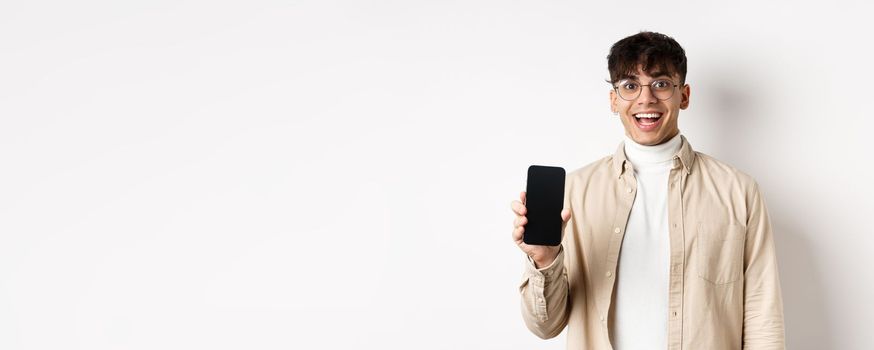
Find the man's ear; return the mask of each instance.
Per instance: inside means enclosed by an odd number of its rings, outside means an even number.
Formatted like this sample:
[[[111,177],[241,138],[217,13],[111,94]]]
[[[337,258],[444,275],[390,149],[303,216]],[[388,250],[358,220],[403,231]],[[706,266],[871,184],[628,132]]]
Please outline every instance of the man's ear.
[[[609,93],[611,112],[616,113],[618,112],[617,99],[616,93],[614,89],[610,89]]]
[[[687,109],[689,105],[690,95],[690,85],[688,84],[684,84],[682,91],[682,97],[680,107],[682,109]]]

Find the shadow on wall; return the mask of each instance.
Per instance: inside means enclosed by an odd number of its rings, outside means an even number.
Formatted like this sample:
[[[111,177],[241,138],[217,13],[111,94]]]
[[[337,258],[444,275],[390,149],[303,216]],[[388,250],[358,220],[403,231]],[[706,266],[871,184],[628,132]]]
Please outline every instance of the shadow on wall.
[[[781,282],[784,305],[784,315],[786,326],[787,348],[796,349],[833,349],[837,346],[830,338],[831,334],[825,302],[826,300],[821,271],[819,271],[812,244],[806,237],[815,235],[806,231],[802,225],[795,225],[781,223],[787,220],[782,220],[780,225],[774,225],[778,255]],[[769,208],[772,219],[777,215],[784,217],[791,217],[790,213]]]
[[[739,64],[733,61],[731,66],[707,67],[709,85],[705,91],[697,90],[698,94],[707,94],[715,103],[711,106],[702,106],[712,118],[707,119],[714,131],[713,153],[745,172],[754,176],[760,184],[769,184],[764,194],[775,234],[784,306],[787,348],[796,349],[836,349],[828,321],[825,288],[814,248],[808,237],[823,236],[816,233],[810,225],[804,225],[805,220],[796,213],[810,212],[801,206],[799,198],[812,198],[816,195],[806,188],[790,188],[791,185],[773,178],[775,163],[773,153],[763,148],[767,145],[777,123],[773,118],[779,118],[768,91],[769,83],[777,78],[765,68],[774,67],[766,58],[759,58],[753,62]],[[750,67],[761,67],[761,71],[750,70]]]

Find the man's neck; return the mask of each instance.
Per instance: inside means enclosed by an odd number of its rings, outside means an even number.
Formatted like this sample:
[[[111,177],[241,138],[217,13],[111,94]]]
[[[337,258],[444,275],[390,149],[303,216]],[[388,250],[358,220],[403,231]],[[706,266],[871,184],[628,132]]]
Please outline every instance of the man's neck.
[[[649,146],[637,143],[632,139],[626,135],[624,145],[626,156],[631,163],[636,166],[651,164],[657,164],[666,162],[672,160],[675,154],[679,151],[682,141],[679,133],[666,142],[657,145]]]

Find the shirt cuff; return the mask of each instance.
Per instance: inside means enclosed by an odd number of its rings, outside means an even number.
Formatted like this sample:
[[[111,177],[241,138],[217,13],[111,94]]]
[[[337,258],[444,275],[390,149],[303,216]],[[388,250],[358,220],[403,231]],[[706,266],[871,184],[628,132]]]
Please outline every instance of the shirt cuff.
[[[526,274],[530,277],[535,277],[530,280],[540,287],[544,287],[544,282],[548,283],[555,280],[562,271],[564,266],[564,253],[563,246],[559,246],[560,250],[555,259],[550,265],[537,269],[534,262],[530,256],[526,255]]]

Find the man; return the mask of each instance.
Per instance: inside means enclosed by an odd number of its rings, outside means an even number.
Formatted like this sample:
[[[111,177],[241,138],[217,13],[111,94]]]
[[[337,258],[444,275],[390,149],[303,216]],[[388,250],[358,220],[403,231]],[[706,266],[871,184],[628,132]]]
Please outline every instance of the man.
[[[614,153],[568,174],[566,179],[562,244],[556,247],[528,245],[523,242],[526,220],[525,193],[510,205],[515,214],[513,240],[528,257],[521,287],[523,321],[532,332],[543,339],[554,337],[567,327],[567,349],[678,349],[701,350],[738,349],[784,349],[784,331],[781,294],[772,230],[764,201],[755,179],[703,153],[696,152],[678,128],[678,113],[689,106],[690,86],[685,83],[687,63],[684,50],[674,39],[659,33],[642,32],[614,43],[608,57],[611,108],[624,125],[625,139]]]

